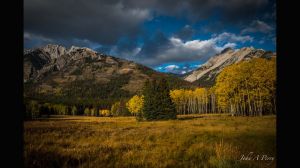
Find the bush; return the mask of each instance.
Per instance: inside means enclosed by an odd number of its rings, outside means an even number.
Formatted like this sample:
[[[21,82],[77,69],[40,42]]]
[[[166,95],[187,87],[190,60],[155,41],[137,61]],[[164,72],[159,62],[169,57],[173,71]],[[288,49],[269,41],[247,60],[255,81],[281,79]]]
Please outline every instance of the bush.
[[[102,116],[107,116],[105,117],[111,116],[111,115],[110,111],[106,109],[104,109],[100,110],[101,117]]]
[[[91,115],[90,109],[89,108],[85,108],[84,113],[84,115],[89,116]]]

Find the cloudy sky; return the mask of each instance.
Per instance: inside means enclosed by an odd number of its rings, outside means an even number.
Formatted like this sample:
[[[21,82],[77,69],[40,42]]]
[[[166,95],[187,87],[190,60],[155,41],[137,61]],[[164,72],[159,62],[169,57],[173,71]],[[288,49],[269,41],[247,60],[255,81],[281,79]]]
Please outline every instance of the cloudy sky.
[[[31,48],[39,47],[48,44],[59,44],[69,48],[72,45],[91,48],[99,52],[134,61],[144,64],[157,70],[163,72],[169,72],[182,74],[198,67],[208,59],[225,48],[230,47],[237,49],[243,47],[250,47],[261,48],[267,50],[276,51],[276,5],[274,0],[24,0],[24,48]]]

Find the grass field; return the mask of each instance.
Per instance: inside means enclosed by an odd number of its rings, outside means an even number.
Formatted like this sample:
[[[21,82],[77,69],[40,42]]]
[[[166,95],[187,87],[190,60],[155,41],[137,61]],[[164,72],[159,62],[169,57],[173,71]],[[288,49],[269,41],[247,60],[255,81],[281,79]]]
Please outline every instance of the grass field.
[[[25,167],[119,167],[123,168],[130,167],[143,167],[154,168],[167,167],[171,168],[182,167],[186,168],[215,167],[276,167],[276,116],[252,117],[233,117],[221,115],[197,115],[195,116],[179,116],[179,120],[146,122],[137,122],[134,117],[118,117],[114,118],[104,117],[88,117],[78,116],[74,117],[66,116],[60,117],[54,116],[49,119],[44,119],[24,122],[24,151]],[[248,154],[248,160],[244,159]]]

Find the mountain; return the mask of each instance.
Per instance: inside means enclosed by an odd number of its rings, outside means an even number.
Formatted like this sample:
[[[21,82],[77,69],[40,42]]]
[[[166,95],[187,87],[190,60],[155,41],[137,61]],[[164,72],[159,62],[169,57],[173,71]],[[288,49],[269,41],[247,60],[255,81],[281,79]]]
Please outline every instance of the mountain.
[[[52,102],[72,104],[73,103],[96,103],[102,101],[110,101],[118,100],[122,98],[127,98],[140,92],[144,83],[148,79],[152,80],[155,78],[166,78],[172,88],[188,88],[193,87],[193,84],[173,75],[170,75],[154,71],[152,69],[134,62],[99,53],[88,48],[77,47],[73,46],[68,49],[62,46],[49,44],[43,47],[24,51],[24,97],[30,99],[35,99],[46,102]]]
[[[198,68],[187,74],[183,77],[186,81],[192,82],[196,84],[204,87],[208,87],[212,86],[215,82],[216,76],[226,67],[244,60],[250,60],[250,59],[259,57],[262,58],[266,58],[268,59],[272,57],[276,57],[276,53],[274,53],[270,51],[265,51],[261,49],[255,49],[252,47],[245,47],[240,49],[234,50],[231,48],[227,48],[218,54],[210,58],[206,63],[202,65]]]

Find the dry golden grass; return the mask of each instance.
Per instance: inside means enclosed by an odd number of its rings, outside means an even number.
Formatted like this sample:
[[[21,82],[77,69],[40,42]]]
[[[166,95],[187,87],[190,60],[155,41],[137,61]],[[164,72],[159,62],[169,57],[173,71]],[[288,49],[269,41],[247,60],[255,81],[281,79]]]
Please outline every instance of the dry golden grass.
[[[186,168],[197,167],[276,167],[276,161],[271,162],[262,160],[244,161],[240,161],[241,155],[247,155],[250,151],[255,154],[272,156],[276,158],[276,135],[275,116],[255,117],[232,117],[224,115],[194,115],[193,118],[189,116],[178,116],[179,120],[144,122],[137,122],[134,117],[119,117],[115,118],[103,117],[84,117],[80,116],[72,117],[67,116],[61,117],[54,116],[53,118],[34,121],[27,121],[24,123],[25,163],[25,167],[140,167],[188,167]]]

